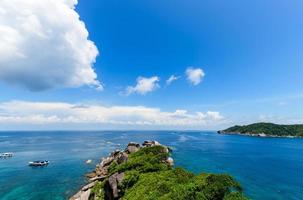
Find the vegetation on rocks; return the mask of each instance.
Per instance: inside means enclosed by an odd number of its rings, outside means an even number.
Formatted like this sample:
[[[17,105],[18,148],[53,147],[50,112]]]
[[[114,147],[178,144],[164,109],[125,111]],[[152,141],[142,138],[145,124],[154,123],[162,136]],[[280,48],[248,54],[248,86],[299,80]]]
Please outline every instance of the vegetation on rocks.
[[[165,147],[159,145],[157,146],[143,148],[140,150],[136,152],[129,155],[128,160],[128,161],[119,165],[115,162],[112,163],[109,168],[109,173],[112,174],[116,172],[134,171],[132,170],[134,170],[140,173],[154,172],[166,170],[170,168],[171,168],[168,164],[167,166],[166,160],[168,159],[169,155]]]
[[[243,126],[234,126],[224,130],[218,132],[220,133],[233,134],[241,134],[250,135],[255,136],[253,135],[260,136],[276,136],[280,137],[287,136],[299,137],[303,137],[303,125],[281,125],[270,123],[256,123],[252,124]]]
[[[229,176],[225,175],[201,174],[196,176],[180,168],[176,168],[176,169],[160,171],[161,172],[145,173],[140,175],[136,183],[131,187],[126,190],[124,195],[122,199],[129,200],[147,200],[151,199],[172,200],[194,200],[198,199],[205,200],[211,199],[214,200],[227,199],[230,194],[235,195],[232,189],[236,190],[237,192],[241,192],[241,188],[238,183]],[[240,199],[245,199],[242,195]]]
[[[181,168],[174,168],[167,161],[169,157],[169,151],[167,147],[160,145],[153,145],[143,147],[134,152],[128,153],[127,161],[119,163],[114,159],[107,167],[108,174],[107,177],[102,180],[97,182],[91,190],[90,199],[104,200],[105,199],[142,200],[242,200],[246,199],[242,193],[242,187],[231,176],[224,174],[215,175],[215,174],[202,173],[198,175],[189,172]],[[117,188],[111,186],[113,180],[117,180]],[[116,196],[111,194],[117,192]],[[117,176],[123,177],[122,179]]]

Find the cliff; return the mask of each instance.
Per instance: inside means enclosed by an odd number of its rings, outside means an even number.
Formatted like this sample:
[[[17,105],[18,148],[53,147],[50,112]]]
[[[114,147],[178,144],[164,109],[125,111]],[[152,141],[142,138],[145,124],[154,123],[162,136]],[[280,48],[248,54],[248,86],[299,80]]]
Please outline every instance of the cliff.
[[[117,200],[121,199],[128,200],[146,200],[150,199],[175,200],[199,200],[231,200],[233,199],[242,200],[246,199],[242,193],[242,187],[231,176],[224,174],[215,175],[215,174],[202,173],[197,176],[181,168],[173,168],[173,160],[170,156],[170,149],[162,145],[155,141],[145,141],[142,146],[136,143],[129,143],[125,150],[112,152],[108,157],[103,159],[93,172],[87,175],[90,182],[69,200]]]

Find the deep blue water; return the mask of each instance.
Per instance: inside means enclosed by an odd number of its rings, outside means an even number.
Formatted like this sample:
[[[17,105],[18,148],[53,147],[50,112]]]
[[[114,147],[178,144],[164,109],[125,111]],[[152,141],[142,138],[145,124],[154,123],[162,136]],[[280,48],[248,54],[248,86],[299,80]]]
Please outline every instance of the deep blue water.
[[[73,132],[58,131],[56,132],[0,132],[0,152],[15,152],[14,157],[9,159],[0,159],[0,200],[27,199],[39,200],[46,199],[66,199],[76,191],[85,181],[84,174],[92,170],[101,157],[107,155],[112,150],[124,147],[129,141],[140,142],[147,140],[156,140],[173,148],[173,155],[176,166],[181,166],[196,173],[203,172],[228,173],[234,176],[244,187],[244,193],[252,199],[261,200],[303,200],[303,139],[277,138],[262,138],[232,135],[220,135],[213,132],[183,132],[161,131],[123,131],[117,132],[109,131],[91,132],[87,131]],[[29,160],[46,159],[51,161],[49,166],[42,168],[34,168],[27,166]],[[86,159],[93,159],[94,164],[90,165],[85,164]]]

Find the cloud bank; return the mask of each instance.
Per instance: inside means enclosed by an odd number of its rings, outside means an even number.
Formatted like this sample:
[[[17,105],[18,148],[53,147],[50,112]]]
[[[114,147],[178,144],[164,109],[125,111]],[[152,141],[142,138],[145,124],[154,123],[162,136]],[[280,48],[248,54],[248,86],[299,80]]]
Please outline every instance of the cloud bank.
[[[98,51],[93,42],[88,39],[88,32],[84,24],[80,19],[78,14],[74,9],[77,4],[77,0],[0,0],[0,80],[12,85],[16,85],[34,91],[39,91],[56,87],[78,87],[84,85],[92,86],[102,90],[102,87],[93,68]]]
[[[88,105],[59,102],[37,102],[17,101],[1,102],[0,105],[0,127],[11,127],[13,128],[24,125],[41,126],[45,129],[50,125],[54,125],[55,129],[65,124],[70,130],[77,126],[86,127],[90,127],[90,125],[98,125],[97,128],[102,129],[106,125],[111,125],[112,128],[116,128],[120,126],[127,128],[134,127],[137,129],[143,129],[147,128],[154,129],[168,128],[173,129],[202,129],[215,127],[225,122],[225,118],[218,112],[213,111],[189,113],[185,110],[177,110],[173,112],[167,112],[163,111],[158,108],[151,108],[143,106],[106,106],[95,104],[88,104]]]
[[[205,75],[204,71],[200,68],[195,68],[189,67],[188,69],[187,67],[186,73],[185,71],[187,78],[191,84],[196,85],[198,85],[203,79]]]
[[[137,84],[134,86],[128,86],[126,89],[126,95],[131,95],[129,94],[137,93],[142,95],[146,95],[145,94],[153,91],[160,87],[158,83],[160,79],[156,76],[154,76],[149,78],[143,77],[138,77],[137,80]]]

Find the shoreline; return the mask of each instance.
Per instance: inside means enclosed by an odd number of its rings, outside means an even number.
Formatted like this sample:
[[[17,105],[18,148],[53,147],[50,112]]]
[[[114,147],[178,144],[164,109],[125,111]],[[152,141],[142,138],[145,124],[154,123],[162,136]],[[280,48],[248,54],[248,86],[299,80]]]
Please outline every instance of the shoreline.
[[[168,146],[163,145],[156,141],[143,141],[142,146],[138,143],[133,142],[129,142],[124,150],[116,150],[112,152],[106,157],[101,158],[101,162],[97,163],[95,170],[85,174],[87,182],[78,189],[68,200],[88,200],[92,198],[93,192],[95,187],[103,181],[108,180],[108,184],[106,194],[108,199],[115,199],[119,198],[119,189],[118,187],[122,182],[125,177],[125,173],[117,172],[113,174],[110,173],[110,168],[113,163],[121,164],[127,162],[129,158],[129,155],[138,151],[141,149],[148,147],[161,146],[166,154],[170,154],[171,150]],[[172,167],[174,165],[174,161],[169,155],[168,158],[164,161],[168,166]]]
[[[204,196],[206,199],[229,200],[235,199],[240,200],[249,200],[243,192],[243,188],[239,182],[235,180],[232,176],[226,173],[217,174],[202,172],[195,174],[180,167],[174,167],[174,161],[171,156],[171,149],[167,146],[163,145],[156,141],[144,141],[142,145],[131,141],[124,150],[117,150],[113,152],[99,163],[94,171],[86,175],[89,182],[68,200],[117,200],[126,199],[130,200],[151,199],[167,199],[171,200],[175,199],[184,200],[190,199],[197,200]]]
[[[274,135],[270,135],[262,133],[255,134],[249,133],[232,132],[217,131],[218,134],[235,135],[247,136],[252,137],[269,138],[303,138],[303,137],[297,136],[288,135],[282,136]]]

